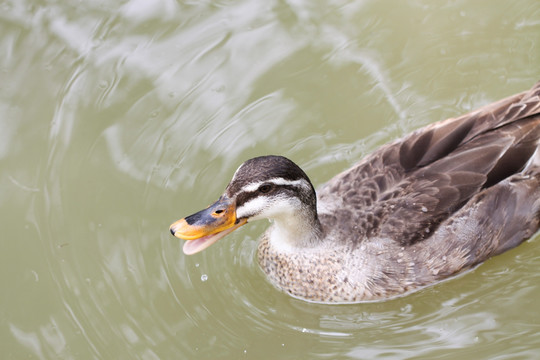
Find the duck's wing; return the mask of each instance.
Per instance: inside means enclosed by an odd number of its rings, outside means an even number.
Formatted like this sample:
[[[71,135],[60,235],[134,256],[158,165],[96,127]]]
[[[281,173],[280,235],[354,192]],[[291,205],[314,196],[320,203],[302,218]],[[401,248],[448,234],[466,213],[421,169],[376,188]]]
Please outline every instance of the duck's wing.
[[[393,239],[405,246],[429,237],[440,223],[454,214],[475,195],[511,176],[525,171],[540,178],[540,81],[530,91],[515,95],[455,119],[450,119],[427,126],[398,141],[383,147],[352,168],[329,181],[318,193],[322,211],[320,215],[323,225],[349,234],[358,241],[377,236]]]

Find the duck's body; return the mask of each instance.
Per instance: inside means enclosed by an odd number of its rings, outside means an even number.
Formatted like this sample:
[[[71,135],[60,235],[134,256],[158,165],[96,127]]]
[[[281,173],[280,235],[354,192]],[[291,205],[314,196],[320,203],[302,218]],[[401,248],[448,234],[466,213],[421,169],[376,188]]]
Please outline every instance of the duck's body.
[[[456,119],[451,119],[425,127],[400,140],[380,148],[352,168],[336,176],[318,190],[317,195],[304,172],[288,159],[272,156],[250,159],[238,169],[222,198],[208,209],[174,223],[170,230],[178,237],[198,240],[186,243],[183,251],[190,253],[199,251],[249,220],[269,218],[275,221],[263,236],[258,249],[259,263],[273,284],[294,296],[311,301],[326,302],[355,302],[386,299],[437,282],[518,245],[538,231],[540,220],[540,82],[532,90],[508,98]]]

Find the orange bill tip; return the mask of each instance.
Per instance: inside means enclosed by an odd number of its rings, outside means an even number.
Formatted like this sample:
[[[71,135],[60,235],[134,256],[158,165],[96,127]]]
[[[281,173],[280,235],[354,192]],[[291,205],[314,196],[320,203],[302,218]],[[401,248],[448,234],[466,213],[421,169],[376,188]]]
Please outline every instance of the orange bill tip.
[[[224,195],[219,200],[207,208],[173,223],[170,227],[170,231],[174,236],[188,241],[184,245],[184,253],[189,255],[201,251],[244,224],[247,223],[247,219],[236,219],[236,210],[234,202]]]

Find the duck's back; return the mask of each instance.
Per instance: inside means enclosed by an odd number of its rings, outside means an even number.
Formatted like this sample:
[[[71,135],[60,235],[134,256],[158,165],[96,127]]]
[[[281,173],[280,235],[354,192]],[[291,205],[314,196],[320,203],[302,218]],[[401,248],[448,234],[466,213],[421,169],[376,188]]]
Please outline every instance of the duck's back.
[[[319,216],[325,230],[333,241],[348,243],[354,248],[384,239],[391,241],[409,255],[412,264],[427,264],[414,270],[420,276],[426,271],[439,277],[447,276],[515,246],[531,236],[538,230],[540,221],[540,81],[530,91],[515,95],[458,118],[447,120],[427,126],[400,140],[380,148],[351,169],[333,178],[318,191]]]

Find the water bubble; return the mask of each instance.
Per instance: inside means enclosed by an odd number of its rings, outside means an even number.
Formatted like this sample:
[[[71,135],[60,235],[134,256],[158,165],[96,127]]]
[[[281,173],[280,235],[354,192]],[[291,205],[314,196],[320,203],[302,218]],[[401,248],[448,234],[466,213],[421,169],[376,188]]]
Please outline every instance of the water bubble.
[[[204,275],[201,275],[201,281],[205,282],[206,281],[208,280],[208,276],[206,274],[202,274]]]

